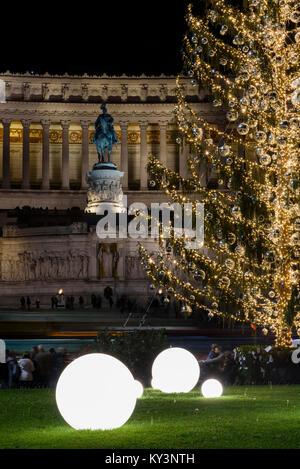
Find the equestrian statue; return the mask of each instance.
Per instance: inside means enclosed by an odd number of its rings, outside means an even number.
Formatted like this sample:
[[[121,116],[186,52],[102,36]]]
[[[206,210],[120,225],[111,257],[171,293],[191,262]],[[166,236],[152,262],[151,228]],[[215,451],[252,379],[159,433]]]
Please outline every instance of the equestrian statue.
[[[107,112],[106,104],[104,101],[101,106],[103,114],[99,115],[95,123],[95,131],[94,135],[93,142],[96,146],[98,155],[98,159],[99,163],[105,162],[105,159],[107,155],[107,162],[110,162],[110,154],[114,144],[117,148],[118,141],[116,133],[114,130],[114,120],[112,116]]]

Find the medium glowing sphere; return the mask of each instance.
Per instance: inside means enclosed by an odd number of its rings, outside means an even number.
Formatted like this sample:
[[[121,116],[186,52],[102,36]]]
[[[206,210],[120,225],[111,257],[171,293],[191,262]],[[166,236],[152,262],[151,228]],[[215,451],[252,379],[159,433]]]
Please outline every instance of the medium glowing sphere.
[[[100,430],[112,429],[120,427],[129,419],[135,407],[137,396],[138,398],[137,384],[128,368],[119,360],[106,354],[92,353],[81,357],[75,360],[65,368],[59,378],[56,389],[56,400],[59,411],[66,422],[72,427],[77,430],[82,429]]]
[[[154,361],[152,367],[152,387],[166,393],[182,393],[191,391],[198,382],[200,374],[200,367],[194,355],[185,349],[173,347],[165,350],[158,355]]]
[[[209,379],[205,381],[204,381],[201,388],[202,395],[206,398],[214,398],[219,397],[222,395],[223,391],[223,387],[221,383],[218,380],[214,379]]]

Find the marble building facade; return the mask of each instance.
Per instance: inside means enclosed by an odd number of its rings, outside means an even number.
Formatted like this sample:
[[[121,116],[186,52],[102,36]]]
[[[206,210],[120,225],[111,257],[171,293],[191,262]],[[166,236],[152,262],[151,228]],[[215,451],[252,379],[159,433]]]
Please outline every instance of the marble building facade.
[[[107,103],[108,111],[114,118],[119,145],[111,154],[111,159],[124,174],[122,185],[129,204],[133,202],[161,202],[167,200],[163,192],[149,189],[146,166],[148,154],[155,154],[168,168],[177,170],[184,177],[188,177],[187,160],[190,150],[187,144],[180,147],[176,142],[177,131],[174,118],[174,110],[176,82],[175,77],[109,77],[30,75],[14,75],[8,72],[0,75],[1,92],[0,109],[0,225],[2,229],[0,240],[0,304],[13,304],[21,294],[38,296],[43,304],[49,303],[49,297],[56,293],[58,288],[63,288],[66,294],[89,296],[93,293],[100,293],[107,284],[113,286],[119,294],[125,291],[143,298],[149,293],[149,284],[140,265],[136,240],[99,240],[92,224],[82,220],[56,226],[27,226],[12,215],[17,208],[27,207],[60,213],[76,208],[83,213],[86,204],[87,184],[85,175],[97,160],[96,148],[92,143],[95,121],[100,111],[100,104],[104,99]],[[199,95],[188,79],[183,78],[182,85],[191,105],[209,121],[216,123],[216,113],[206,101],[204,92]],[[154,254],[157,244],[152,240],[144,240]],[[208,176],[203,170],[202,183],[206,184]]]

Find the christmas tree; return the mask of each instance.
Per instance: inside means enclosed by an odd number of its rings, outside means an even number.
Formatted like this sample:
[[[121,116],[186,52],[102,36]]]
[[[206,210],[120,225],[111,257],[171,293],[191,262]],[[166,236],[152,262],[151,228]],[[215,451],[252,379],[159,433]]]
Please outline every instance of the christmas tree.
[[[186,307],[205,310],[209,316],[225,317],[261,328],[265,334],[274,332],[276,346],[290,346],[293,328],[300,333],[299,283],[300,233],[299,193],[299,133],[300,75],[299,68],[300,30],[298,26],[300,19],[299,3],[292,0],[250,0],[234,7],[223,0],[209,0],[198,5],[200,14],[194,13],[194,7],[189,6],[187,14],[188,31],[184,39],[184,55],[185,75],[189,76],[196,92],[205,90],[216,113],[224,115],[224,126],[217,126],[205,121],[185,99],[183,89],[178,77],[177,102],[174,111],[179,130],[178,144],[190,144],[189,177],[185,178],[163,166],[156,157],[150,157],[148,166],[152,185],[159,184],[173,202],[183,203],[190,202],[195,211],[196,202],[203,202],[205,209],[205,238],[204,249],[186,249],[185,237],[177,238],[170,224],[170,237],[166,240],[160,235],[160,256],[154,260],[141,245],[142,263],[153,282],[163,287]],[[200,182],[204,162],[207,171],[214,171],[218,185],[211,189]]]

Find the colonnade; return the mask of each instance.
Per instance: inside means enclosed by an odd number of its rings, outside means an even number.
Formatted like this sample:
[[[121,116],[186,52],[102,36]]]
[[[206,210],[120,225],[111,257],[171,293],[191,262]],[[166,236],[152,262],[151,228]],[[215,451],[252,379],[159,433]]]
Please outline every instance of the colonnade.
[[[50,142],[49,138],[51,122],[51,119],[41,119],[40,123],[42,127],[42,175],[41,190],[50,190]],[[66,190],[70,189],[69,162],[70,164],[69,145],[69,132],[71,120],[60,120],[62,131],[61,189]],[[22,182],[22,189],[30,189],[30,131],[31,119],[20,119],[23,127]],[[147,163],[148,154],[147,149],[147,130],[150,123],[145,119],[138,122],[140,133],[140,190],[148,190]],[[11,120],[7,119],[1,119],[3,127],[3,142],[2,189],[10,189],[11,185],[10,174],[10,132]],[[124,172],[124,176],[122,180],[123,189],[128,190],[128,129],[130,121],[121,118],[118,122],[121,132],[121,138],[120,142],[121,154],[120,170]],[[89,167],[89,128],[92,123],[88,120],[80,120],[80,124],[82,132],[81,186],[81,189],[85,189],[87,185],[85,177]],[[158,120],[160,138],[159,149],[159,158],[163,165],[167,165],[167,132],[168,120]],[[187,155],[186,146],[180,150],[180,174],[186,178],[187,166]]]

